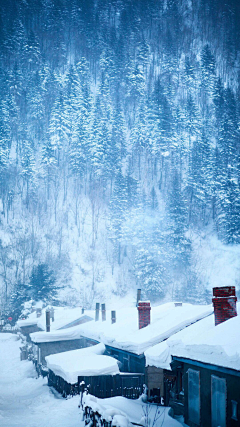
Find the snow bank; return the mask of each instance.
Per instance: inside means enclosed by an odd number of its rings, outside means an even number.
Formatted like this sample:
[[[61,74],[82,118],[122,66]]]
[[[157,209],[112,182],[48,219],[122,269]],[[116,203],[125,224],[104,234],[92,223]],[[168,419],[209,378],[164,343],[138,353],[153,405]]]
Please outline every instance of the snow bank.
[[[105,347],[102,343],[98,345],[81,349],[66,352],[52,355],[46,357],[47,367],[53,371],[57,375],[62,377],[66,381],[71,384],[74,384],[78,382],[78,376],[87,376],[110,375],[118,374],[119,370],[117,360],[109,356],[104,356]]]
[[[88,406],[99,413],[108,422],[112,421],[113,426],[120,427],[126,427],[132,424],[129,423],[141,424],[147,409],[149,416],[149,425],[152,425],[157,410],[158,412],[158,420],[156,425],[160,425],[164,427],[181,427],[180,423],[169,416],[169,407],[159,407],[146,404],[139,400],[133,400],[122,397],[121,396],[104,399],[99,399],[91,395],[84,395],[83,402],[85,406]]]
[[[55,392],[47,386],[47,379],[42,377],[36,378],[36,371],[34,365],[29,360],[20,361],[20,349],[21,343],[16,334],[0,333],[0,427],[43,427],[47,425],[49,427],[58,427],[62,426],[67,427],[83,427],[82,414],[78,408],[79,397],[77,396],[70,399],[63,399]]]
[[[15,334],[11,333],[0,333],[0,341],[2,342],[11,340],[13,341],[17,341],[19,338],[19,336]]]

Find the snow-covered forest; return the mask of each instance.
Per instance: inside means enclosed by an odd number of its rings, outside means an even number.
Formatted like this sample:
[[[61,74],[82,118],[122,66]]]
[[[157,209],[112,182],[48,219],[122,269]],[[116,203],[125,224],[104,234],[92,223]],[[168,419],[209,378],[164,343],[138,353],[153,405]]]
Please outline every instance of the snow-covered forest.
[[[17,316],[22,302],[31,298],[70,304],[81,304],[89,308],[97,300],[105,301],[111,293],[121,297],[132,290],[141,288],[145,297],[152,300],[177,299],[194,302],[208,302],[212,285],[240,285],[240,87],[240,3],[233,0],[2,0],[0,4],[0,226],[0,309]]]

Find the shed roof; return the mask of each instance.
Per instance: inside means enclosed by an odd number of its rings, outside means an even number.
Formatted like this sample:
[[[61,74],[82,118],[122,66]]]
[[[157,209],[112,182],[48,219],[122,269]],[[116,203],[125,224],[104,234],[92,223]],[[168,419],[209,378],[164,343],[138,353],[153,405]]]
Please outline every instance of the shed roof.
[[[57,375],[62,377],[66,381],[71,384],[74,384],[78,382],[78,376],[88,376],[111,375],[119,374],[119,370],[117,360],[109,356],[104,356],[105,346],[101,343],[94,346],[52,355],[46,357],[47,367],[53,371]]]
[[[92,315],[94,315],[93,311],[87,310],[85,314],[81,314],[81,308],[79,307],[74,308],[64,307],[54,307],[54,321],[51,320],[51,330],[56,330],[69,327],[75,324],[78,324],[83,321],[87,321],[92,320]],[[45,332],[46,328],[46,307],[42,311],[42,315],[37,319],[36,311],[30,314],[27,319],[19,320],[16,324],[18,328],[29,326],[36,325]]]

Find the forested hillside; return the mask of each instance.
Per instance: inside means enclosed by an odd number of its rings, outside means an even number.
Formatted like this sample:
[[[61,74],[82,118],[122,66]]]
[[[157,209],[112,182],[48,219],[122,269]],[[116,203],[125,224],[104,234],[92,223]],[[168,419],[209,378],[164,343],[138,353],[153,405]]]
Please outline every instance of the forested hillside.
[[[112,292],[122,296],[130,289],[141,287],[148,299],[173,298],[205,302],[209,299],[210,280],[201,250],[213,255],[205,239],[215,239],[214,247],[239,256],[240,232],[240,135],[239,123],[240,103],[240,3],[232,0],[0,0],[0,140],[0,239],[1,309],[12,310],[28,299],[56,298],[62,302],[88,305]],[[233,263],[232,286],[240,283],[239,263]]]

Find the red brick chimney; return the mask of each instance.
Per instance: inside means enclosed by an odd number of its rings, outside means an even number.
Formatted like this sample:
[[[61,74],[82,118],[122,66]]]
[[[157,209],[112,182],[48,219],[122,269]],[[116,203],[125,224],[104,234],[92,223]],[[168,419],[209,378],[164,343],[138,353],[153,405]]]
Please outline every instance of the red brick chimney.
[[[235,292],[235,287],[233,286],[227,286],[225,287],[217,287],[213,288],[213,298],[212,300],[214,308],[215,320],[215,325],[217,325],[233,317],[237,316],[237,311],[236,304],[237,298]]]
[[[150,323],[150,311],[151,309],[150,302],[145,302],[139,301],[138,306],[139,324],[139,329],[141,329],[149,325]]]

